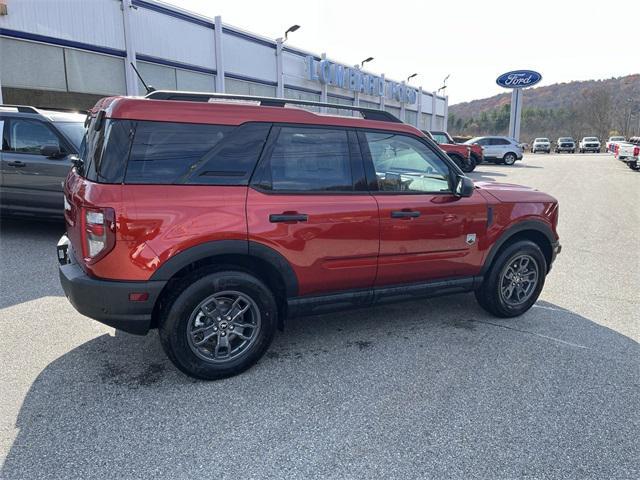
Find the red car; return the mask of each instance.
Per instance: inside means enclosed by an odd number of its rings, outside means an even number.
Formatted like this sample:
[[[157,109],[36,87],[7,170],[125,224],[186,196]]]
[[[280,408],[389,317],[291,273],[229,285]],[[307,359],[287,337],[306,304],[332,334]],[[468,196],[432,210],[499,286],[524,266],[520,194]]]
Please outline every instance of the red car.
[[[458,143],[445,131],[432,131],[428,134],[446,151],[443,147],[443,145],[450,145],[468,148],[469,154],[469,158],[471,159],[472,171],[475,167],[483,162],[484,158],[482,146],[477,144],[469,145]]]
[[[424,134],[385,112],[354,107],[364,118],[329,116],[284,106],[288,103],[326,105],[303,101],[158,91],[143,98],[114,97],[101,100],[90,113],[84,147],[64,185],[66,233],[58,244],[60,281],[69,300],[80,313],[116,328],[141,335],[157,327],[164,351],[180,370],[197,378],[214,379],[237,374],[258,361],[287,316],[311,314],[419,297],[473,291],[481,306],[497,316],[510,317],[524,313],[535,303],[560,246],[557,233],[558,203],[553,197],[533,189],[506,184],[474,183]]]

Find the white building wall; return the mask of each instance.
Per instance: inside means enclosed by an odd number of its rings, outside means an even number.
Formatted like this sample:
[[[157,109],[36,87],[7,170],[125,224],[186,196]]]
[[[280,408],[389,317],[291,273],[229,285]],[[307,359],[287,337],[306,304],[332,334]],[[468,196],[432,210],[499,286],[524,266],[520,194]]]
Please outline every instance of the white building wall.
[[[225,72],[257,79],[273,82],[277,82],[277,77],[275,53],[275,42],[270,46],[254,42],[223,30],[223,43],[225,59]]]
[[[131,16],[132,22],[133,42],[136,53],[215,70],[215,42],[213,29],[141,7],[138,7]]]
[[[425,90],[419,102],[404,105],[387,95],[380,97],[358,93],[309,79],[308,54],[317,60],[326,56],[293,48],[288,42],[282,50],[282,79],[278,73],[275,41],[220,23],[221,28],[215,30],[213,20],[152,0],[82,0],[81,7],[79,0],[7,0],[8,15],[0,17],[0,45],[4,50],[0,83],[7,87],[43,89],[100,95],[136,93],[136,82],[134,74],[129,62],[135,62],[148,83],[160,88],[198,90],[213,90],[262,95],[275,95],[277,84],[283,85],[284,97],[319,100],[325,98],[333,103],[356,104],[372,108],[383,108],[421,128],[427,128],[446,123],[447,101],[445,97],[435,97]],[[128,47],[125,42],[125,17],[131,22]],[[55,73],[47,80],[36,63]],[[46,42],[57,47],[47,52]],[[22,58],[34,60],[23,65]],[[139,83],[137,92],[145,92]],[[7,73],[9,64],[13,72]]]
[[[49,36],[82,43],[124,50],[124,41],[122,15],[119,0],[7,0],[8,15],[0,17],[0,27],[17,31]]]

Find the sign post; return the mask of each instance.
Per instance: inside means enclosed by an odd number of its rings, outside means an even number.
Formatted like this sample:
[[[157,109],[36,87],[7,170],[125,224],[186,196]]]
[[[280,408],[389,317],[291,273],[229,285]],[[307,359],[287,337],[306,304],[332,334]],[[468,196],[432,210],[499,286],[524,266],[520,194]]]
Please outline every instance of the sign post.
[[[529,70],[520,70],[505,73],[501,75],[496,79],[496,83],[502,87],[512,89],[512,93],[510,115],[509,136],[517,141],[520,141],[520,134],[521,116],[523,99],[522,90],[527,87],[537,84],[542,78],[541,74],[537,72]]]

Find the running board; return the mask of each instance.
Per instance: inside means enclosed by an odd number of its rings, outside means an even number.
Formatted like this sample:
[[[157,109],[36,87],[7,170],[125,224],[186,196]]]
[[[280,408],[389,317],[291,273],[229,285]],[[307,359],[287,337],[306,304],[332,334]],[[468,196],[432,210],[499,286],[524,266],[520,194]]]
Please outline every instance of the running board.
[[[293,317],[320,314],[347,309],[367,307],[372,305],[452,294],[469,292],[479,287],[483,279],[482,275],[444,280],[438,280],[429,282],[387,286],[361,290],[354,290],[324,295],[296,297],[288,299],[288,316]]]

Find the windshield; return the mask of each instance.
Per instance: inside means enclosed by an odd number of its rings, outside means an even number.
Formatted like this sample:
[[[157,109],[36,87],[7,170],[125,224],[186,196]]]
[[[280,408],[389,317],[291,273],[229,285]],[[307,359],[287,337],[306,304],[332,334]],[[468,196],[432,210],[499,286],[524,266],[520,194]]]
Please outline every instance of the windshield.
[[[547,142],[547,143],[550,141],[546,138],[537,138],[536,137],[535,142]]]
[[[81,145],[85,132],[84,123],[78,122],[56,122],[55,124],[68,140],[70,140],[79,152]]]
[[[585,137],[584,141],[598,141],[597,137]]]
[[[625,141],[625,137],[617,136],[615,137],[611,137],[610,141]]]
[[[561,142],[573,142],[573,139],[569,137],[563,137],[558,140]]]
[[[435,141],[439,144],[445,144],[449,143],[449,140],[446,135],[441,133],[435,132],[431,132],[431,135]]]

